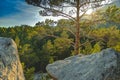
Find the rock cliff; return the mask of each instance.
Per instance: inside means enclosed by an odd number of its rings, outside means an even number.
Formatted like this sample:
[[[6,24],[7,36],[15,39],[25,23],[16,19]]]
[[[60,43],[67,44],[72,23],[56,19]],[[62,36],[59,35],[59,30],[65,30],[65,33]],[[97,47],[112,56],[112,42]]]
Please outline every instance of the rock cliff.
[[[17,47],[15,43],[12,39],[8,38],[6,38],[0,37],[0,80],[25,80],[23,73],[22,67],[20,62],[18,54]]]
[[[104,50],[98,53],[89,55],[83,56],[82,57],[78,55],[67,58],[63,60],[57,61],[52,64],[49,64],[46,68],[47,72],[56,80],[120,80],[120,57],[119,53],[118,53],[112,49],[109,48],[109,49]]]

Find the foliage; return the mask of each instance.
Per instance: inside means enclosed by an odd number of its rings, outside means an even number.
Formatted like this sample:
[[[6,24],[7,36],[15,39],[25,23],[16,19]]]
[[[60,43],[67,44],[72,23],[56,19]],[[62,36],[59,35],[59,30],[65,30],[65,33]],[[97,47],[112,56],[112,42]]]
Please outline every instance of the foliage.
[[[107,10],[106,11],[105,17],[107,17],[107,20],[111,22],[113,22],[120,23],[120,8],[119,8],[115,5],[113,6],[109,6]]]
[[[75,35],[74,33],[75,38],[74,43],[74,52],[75,54],[79,54],[80,53],[79,49],[80,51],[80,28],[83,27],[79,24],[82,22],[83,17],[86,13],[88,10],[92,8],[93,9],[98,8],[104,5],[109,3],[110,0],[97,0],[93,1],[89,0],[60,0],[56,1],[52,0],[25,0],[28,4],[36,6],[41,8],[43,9],[39,11],[39,14],[43,16],[62,16],[72,20],[74,22],[74,26],[72,26],[75,30]],[[48,24],[48,22],[52,23],[51,22],[50,20],[46,20]],[[89,19],[86,18],[86,20],[90,21],[89,20]],[[104,2],[104,4],[101,3]],[[74,16],[75,14],[75,18]]]
[[[16,43],[18,48],[18,52],[20,57],[20,59],[23,64],[25,76],[26,76],[27,80],[32,80],[33,78],[33,74],[36,72],[46,72],[45,68],[47,64],[52,63],[57,60],[59,60],[63,59],[72,55],[72,51],[74,54],[74,44],[73,42],[75,41],[74,30],[75,29],[71,28],[71,25],[75,25],[73,24],[75,23],[70,20],[62,19],[63,20],[59,20],[57,25],[55,26],[48,25],[51,24],[51,20],[49,24],[49,20],[48,20],[41,25],[37,25],[33,27],[26,25],[17,26],[13,27],[6,28],[4,27],[0,27],[0,36],[3,37],[9,37],[15,40]],[[82,54],[88,54],[95,53],[103,49],[108,48],[113,48],[118,51],[120,52],[120,26],[111,26],[107,27],[105,26],[97,27],[93,27],[92,22],[90,25],[84,24],[84,21],[79,24],[82,25],[81,30],[81,34],[80,38],[81,38],[80,42],[81,44],[79,49]],[[114,21],[118,22],[119,21],[116,17]],[[110,7],[107,9],[111,8],[113,9],[117,7]],[[110,15],[114,13],[115,12],[108,14]],[[108,18],[111,20],[112,20],[112,18]],[[110,12],[109,10],[106,12]],[[108,21],[107,19],[106,22]],[[72,33],[71,31],[72,29]]]
[[[33,80],[34,78],[34,72],[35,68],[31,67],[33,68],[28,69],[27,67],[27,70],[24,72],[26,80]]]
[[[93,46],[92,53],[100,52],[101,51],[101,47],[99,42],[98,42]]]

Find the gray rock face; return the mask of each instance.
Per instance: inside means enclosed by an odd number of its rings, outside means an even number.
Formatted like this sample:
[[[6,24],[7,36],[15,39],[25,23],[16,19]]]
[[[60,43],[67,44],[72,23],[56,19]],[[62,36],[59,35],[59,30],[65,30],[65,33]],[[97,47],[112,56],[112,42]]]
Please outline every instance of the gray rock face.
[[[52,64],[49,64],[46,68],[47,72],[56,80],[120,80],[120,68],[119,70],[120,66],[120,58],[119,54],[114,51],[114,50],[109,48],[109,49],[104,50],[99,53],[80,57],[79,55],[74,56],[67,58],[63,60],[57,61]]]
[[[11,39],[10,38],[6,38],[0,37],[0,80],[25,80],[23,73],[22,67],[19,59],[18,54],[17,48],[15,42]]]

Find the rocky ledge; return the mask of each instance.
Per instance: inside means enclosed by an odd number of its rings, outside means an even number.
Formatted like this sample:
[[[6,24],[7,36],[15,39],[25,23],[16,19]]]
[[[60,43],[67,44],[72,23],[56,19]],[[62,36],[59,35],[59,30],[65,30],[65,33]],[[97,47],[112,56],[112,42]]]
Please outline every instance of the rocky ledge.
[[[78,55],[67,58],[63,60],[57,61],[52,64],[49,64],[46,68],[47,72],[55,79],[53,80],[120,80],[120,54],[118,53],[114,50],[109,48],[110,49],[106,49],[98,53],[89,55],[83,56]]]
[[[22,67],[19,59],[18,54],[17,48],[15,42],[11,39],[10,38],[6,38],[0,37],[0,80],[25,80],[23,73]]]

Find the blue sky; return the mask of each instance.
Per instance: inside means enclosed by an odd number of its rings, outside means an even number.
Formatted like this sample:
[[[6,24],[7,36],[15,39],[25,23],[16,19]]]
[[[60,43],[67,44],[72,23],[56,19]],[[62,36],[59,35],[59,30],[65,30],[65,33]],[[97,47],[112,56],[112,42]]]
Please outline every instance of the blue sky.
[[[44,17],[40,16],[38,12],[39,12],[40,8],[39,7],[35,7],[31,5],[29,5],[23,0],[2,0],[0,3],[0,27],[8,27],[18,25],[22,25],[24,24],[34,26],[36,22],[37,23],[38,21],[42,21],[46,19],[44,18],[48,18],[48,17]],[[52,18],[54,20],[58,19],[56,18],[49,17],[49,20],[50,19]]]
[[[1,8],[0,15],[0,26],[8,27],[9,26],[19,25],[24,24],[33,25],[40,20],[44,19],[38,15],[40,14],[37,12],[41,9],[37,7],[35,7],[31,5],[26,4],[24,0],[4,0],[0,2],[0,10]]]
[[[38,21],[42,21],[45,20],[45,17],[40,16],[38,12],[40,9],[39,7],[35,7],[31,5],[28,5],[27,2],[26,4],[24,0],[2,0],[0,3],[0,27],[8,27],[18,25],[22,25],[24,24],[34,26],[36,22],[37,23]],[[51,18],[50,16],[49,18]]]

